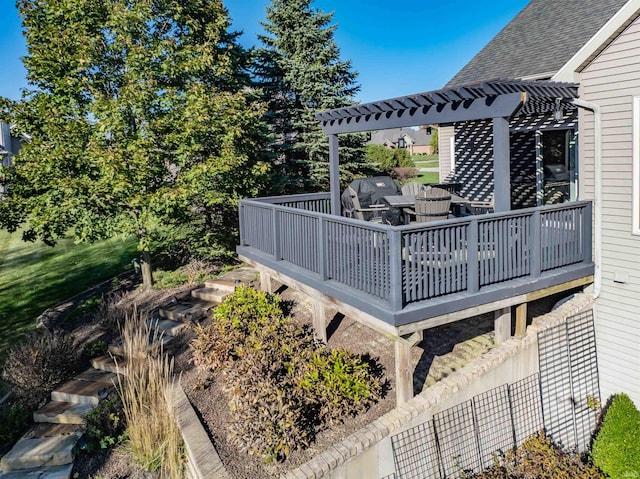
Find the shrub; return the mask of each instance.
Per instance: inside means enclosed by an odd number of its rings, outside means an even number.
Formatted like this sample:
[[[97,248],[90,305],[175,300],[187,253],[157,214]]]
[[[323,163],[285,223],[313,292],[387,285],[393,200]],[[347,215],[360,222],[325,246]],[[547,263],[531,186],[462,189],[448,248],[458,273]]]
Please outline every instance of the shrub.
[[[299,326],[284,316],[277,297],[245,288],[241,288],[215,311],[215,322],[209,327],[198,328],[198,335],[192,346],[199,363],[207,368],[227,366],[224,370],[229,404],[233,417],[230,427],[231,437],[238,447],[252,454],[264,455],[268,460],[283,460],[294,450],[306,447],[313,439],[317,430],[328,422],[335,422],[365,410],[381,397],[382,389],[379,370],[373,370],[365,359],[342,350],[329,351],[314,340],[310,328]]]
[[[121,443],[126,438],[125,425],[122,402],[119,396],[104,400],[86,416],[86,427],[85,438],[87,445],[87,452],[93,453],[101,449],[110,449]]]
[[[593,443],[591,455],[593,462],[606,474],[612,479],[634,477],[640,470],[640,413],[631,400],[626,394],[618,394],[611,399],[609,405],[606,409],[602,423]]]
[[[401,182],[406,182],[408,179],[417,177],[419,172],[418,168],[412,167],[396,167],[391,171],[391,176]]]
[[[51,391],[58,385],[78,372],[80,364],[80,358],[73,338],[60,331],[50,332],[46,330],[40,330],[32,333],[21,343],[8,351],[2,374],[3,379],[12,386],[17,397],[29,407],[37,407],[44,403]]]
[[[106,354],[108,350],[108,345],[106,341],[99,339],[86,343],[83,349],[82,357],[86,359],[92,359]]]
[[[495,459],[495,466],[482,473],[470,476],[475,479],[527,479],[531,478],[542,479],[600,479],[604,477],[595,466],[584,463],[578,454],[572,453],[566,453],[541,432],[526,439],[520,447],[508,451]]]
[[[119,330],[122,326],[126,315],[132,313],[131,306],[130,308],[125,300],[127,294],[123,292],[117,292],[103,297],[96,313],[96,320],[99,325],[101,330],[105,332],[112,333]]]
[[[31,423],[31,418],[32,410],[23,404],[15,402],[0,405],[0,450],[16,441],[23,433]]]
[[[315,404],[321,422],[333,423],[341,420],[346,416],[354,416],[367,410],[371,405],[379,400],[382,394],[382,385],[366,360],[359,356],[344,350],[329,350],[325,348],[319,348],[302,356],[299,385],[303,390],[305,395]]]
[[[250,288],[241,286],[220,305],[215,310],[213,323],[206,326],[197,325],[195,329],[196,337],[191,345],[194,363],[201,367],[211,370],[216,370],[229,361],[234,361],[238,356],[238,349],[251,334],[265,329],[270,330],[278,327],[284,320],[279,297]]]

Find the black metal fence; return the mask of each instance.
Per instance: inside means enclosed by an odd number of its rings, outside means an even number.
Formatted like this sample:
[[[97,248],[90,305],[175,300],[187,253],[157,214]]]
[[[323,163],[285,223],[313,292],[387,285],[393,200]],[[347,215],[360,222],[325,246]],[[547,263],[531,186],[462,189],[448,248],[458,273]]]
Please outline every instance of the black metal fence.
[[[545,429],[553,440],[568,449],[573,449],[582,452],[588,449],[597,418],[597,410],[594,406],[600,402],[594,323],[592,310],[570,317],[565,323],[538,334],[540,374],[540,383]]]
[[[391,477],[401,479],[440,479],[461,477],[467,472],[478,472],[492,465],[495,453],[518,446],[529,436],[543,429],[557,442],[566,448],[582,452],[586,450],[596,423],[596,409],[592,406],[600,401],[593,320],[591,311],[570,317],[568,321],[538,335],[540,372],[515,383],[503,385],[476,396],[470,400],[434,415],[431,420],[391,437],[396,471]]]
[[[396,466],[397,477],[404,479],[434,479],[459,477],[466,471],[478,471],[492,464],[494,453],[515,447],[518,438],[528,436],[542,429],[542,414],[539,398],[539,376],[535,374],[516,383],[502,386],[488,391],[456,406],[434,415],[433,419],[392,437],[392,444]]]

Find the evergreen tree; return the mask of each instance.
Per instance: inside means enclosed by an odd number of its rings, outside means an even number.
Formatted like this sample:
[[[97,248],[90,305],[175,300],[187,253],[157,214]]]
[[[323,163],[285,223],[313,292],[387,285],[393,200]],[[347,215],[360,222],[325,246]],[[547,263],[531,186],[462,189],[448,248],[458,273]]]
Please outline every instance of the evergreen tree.
[[[268,172],[255,153],[262,150],[261,120],[265,110],[250,96],[246,71],[247,54],[236,42],[237,35],[229,32],[229,18],[221,0],[19,0],[17,4],[22,18],[28,49],[25,63],[31,88],[18,103],[4,102],[4,115],[17,131],[29,138],[4,174],[10,190],[0,205],[0,226],[13,231],[23,226],[25,240],[41,239],[50,244],[72,231],[77,241],[94,241],[114,235],[136,235],[147,266],[153,233],[159,225],[165,233],[181,225],[200,247],[215,255],[222,254],[235,243],[234,234],[237,227],[237,198],[256,193]],[[150,267],[146,267],[145,284],[150,284]]]
[[[314,115],[319,111],[346,106],[354,103],[354,96],[361,88],[356,83],[356,73],[352,71],[350,62],[341,60],[339,49],[334,39],[335,25],[331,25],[333,14],[312,9],[312,0],[273,0],[267,8],[266,21],[262,25],[266,33],[258,37],[264,46],[257,51],[256,74],[269,106],[267,119],[274,137],[273,149],[279,166],[274,172],[281,181],[280,187],[286,192],[328,190],[328,141]],[[363,155],[364,135],[342,135],[340,139],[340,159],[342,180],[347,183],[356,175],[367,174],[371,170]]]

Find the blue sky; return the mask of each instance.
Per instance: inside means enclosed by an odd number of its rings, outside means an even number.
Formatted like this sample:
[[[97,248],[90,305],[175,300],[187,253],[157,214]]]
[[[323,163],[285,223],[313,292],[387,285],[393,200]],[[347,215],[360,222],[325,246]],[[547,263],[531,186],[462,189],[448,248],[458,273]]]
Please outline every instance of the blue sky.
[[[350,59],[354,68],[359,74],[358,80],[362,88],[356,100],[367,102],[440,88],[526,5],[529,0],[495,0],[491,2],[479,2],[475,0],[426,0],[400,3],[378,0],[316,0],[313,5],[317,8],[334,14],[334,21],[338,26],[336,37],[343,59]],[[25,71],[19,59],[27,53],[13,0],[0,0],[0,96],[19,99],[20,89],[26,87]],[[256,44],[268,0],[224,0],[232,18],[233,29],[244,31],[240,41],[247,47]]]

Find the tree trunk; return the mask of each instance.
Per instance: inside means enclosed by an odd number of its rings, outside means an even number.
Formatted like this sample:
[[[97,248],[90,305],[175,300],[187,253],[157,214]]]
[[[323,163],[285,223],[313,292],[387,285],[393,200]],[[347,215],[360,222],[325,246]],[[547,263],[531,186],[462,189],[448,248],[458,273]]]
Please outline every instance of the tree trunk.
[[[143,281],[143,285],[144,289],[150,289],[153,285],[153,280],[150,254],[148,250],[142,250],[142,260],[141,269]]]

